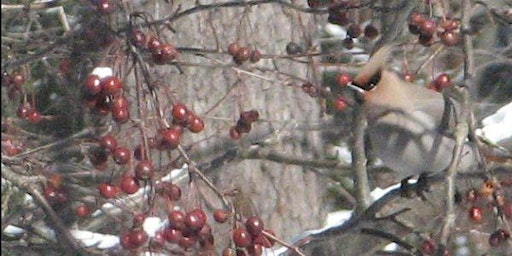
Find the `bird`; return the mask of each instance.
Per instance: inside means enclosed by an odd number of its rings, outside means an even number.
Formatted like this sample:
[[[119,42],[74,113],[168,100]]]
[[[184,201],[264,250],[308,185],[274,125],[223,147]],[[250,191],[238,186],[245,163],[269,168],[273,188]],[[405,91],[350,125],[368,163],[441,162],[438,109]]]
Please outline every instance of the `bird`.
[[[447,169],[453,157],[453,151],[456,144],[453,134],[453,128],[460,117],[460,104],[455,100],[439,92],[405,81],[387,67],[392,50],[392,46],[387,45],[382,47],[373,54],[367,63],[353,79],[352,84],[362,89],[362,107],[367,119],[367,124],[366,134],[369,140],[373,154],[382,161],[383,165],[395,171],[402,179],[425,173],[437,173]],[[478,151],[470,141],[464,141],[461,158],[458,168],[462,171],[471,171],[478,168]]]

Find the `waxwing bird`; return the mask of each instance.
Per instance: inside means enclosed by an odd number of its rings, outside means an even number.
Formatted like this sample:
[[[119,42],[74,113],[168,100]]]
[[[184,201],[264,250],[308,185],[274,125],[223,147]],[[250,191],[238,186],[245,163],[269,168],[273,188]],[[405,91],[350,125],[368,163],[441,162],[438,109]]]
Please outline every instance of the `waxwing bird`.
[[[459,106],[454,100],[436,91],[404,81],[396,74],[385,68],[391,51],[391,46],[385,46],[377,51],[354,79],[353,84],[364,89],[362,107],[366,113],[368,124],[367,133],[374,155],[382,161],[384,165],[396,171],[403,178],[428,172],[433,173],[445,170],[452,160],[455,143],[451,132],[459,115]],[[469,143],[465,143],[459,167],[461,171],[471,171],[478,166],[476,149]]]

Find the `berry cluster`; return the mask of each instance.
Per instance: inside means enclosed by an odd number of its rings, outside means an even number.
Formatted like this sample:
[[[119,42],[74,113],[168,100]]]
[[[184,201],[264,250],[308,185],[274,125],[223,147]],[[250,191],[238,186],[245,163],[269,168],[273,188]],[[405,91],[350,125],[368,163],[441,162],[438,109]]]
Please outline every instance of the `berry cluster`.
[[[109,75],[101,77],[96,74],[92,73],[84,80],[84,87],[85,91],[84,98],[86,105],[93,108],[99,112],[97,113],[104,114],[111,113],[114,120],[118,123],[123,124],[130,120],[129,100],[122,94],[123,90],[123,86],[121,80],[116,76]]]
[[[132,44],[137,47],[141,49],[147,50],[151,55],[153,62],[158,65],[163,65],[168,63],[173,60],[177,57],[179,53],[173,44],[169,43],[163,43],[158,37],[154,36],[146,36],[146,34],[140,30],[132,30],[129,37]]]
[[[480,224],[486,221],[490,215],[497,214],[500,218],[512,219],[512,202],[510,198],[506,198],[503,192],[503,189],[500,184],[501,183],[491,180],[484,181],[479,189],[471,189],[466,192],[465,201],[469,205],[468,214],[468,218],[475,223]],[[492,232],[489,238],[489,244],[495,247],[499,246],[505,242],[506,240],[510,238],[510,234],[504,229],[498,228],[496,231]]]
[[[227,50],[229,54],[233,57],[233,61],[239,65],[240,65],[244,62],[249,60],[250,62],[254,63],[258,62],[261,58],[261,54],[259,50],[256,49],[252,50],[247,47],[243,47],[241,46],[237,43],[230,43]]]
[[[240,113],[239,119],[237,121],[236,125],[231,127],[229,131],[229,134],[231,138],[236,140],[240,138],[241,134],[250,132],[252,125],[252,123],[258,120],[259,118],[259,114],[257,110],[248,110],[250,111],[245,111]]]
[[[270,230],[264,229],[264,224],[262,220],[257,216],[251,216],[246,219],[243,227],[238,227],[232,230],[232,240],[236,248],[227,248],[223,250],[223,255],[234,255],[235,252],[237,256],[238,255],[242,255],[257,256],[262,255],[263,251],[263,247],[267,248],[271,248],[275,242],[272,238],[268,237],[265,233],[273,235],[273,232]]]
[[[58,207],[63,205],[68,202],[68,196],[69,192],[66,187],[62,184],[62,177],[58,175],[55,175],[49,178],[47,183],[44,187],[43,194],[48,202],[48,203],[54,207]]]
[[[362,35],[370,40],[374,39],[379,35],[379,31],[375,26],[371,24],[367,24],[364,28],[358,23],[354,21],[353,15],[350,10],[357,6],[348,1],[341,1],[334,4],[331,4],[328,9],[328,22],[334,24],[341,26],[347,26],[347,35],[343,42],[344,47],[351,50],[354,46],[354,39],[359,37]]]
[[[2,78],[2,86],[7,87],[9,98],[15,98],[18,93],[22,94],[24,93],[23,86],[25,83],[25,77],[20,73],[15,71],[11,73],[3,73]],[[29,103],[24,99],[20,104],[17,110],[17,116],[22,119],[28,121],[32,123],[38,123],[42,120],[42,116],[40,112],[35,108],[34,104]]]
[[[415,35],[419,35],[419,43],[426,47],[432,46],[435,42],[435,36],[437,35],[445,46],[453,46],[459,43],[461,38],[459,29],[460,27],[460,21],[453,19],[445,19],[440,22],[434,18],[430,18],[425,14],[418,12],[414,12],[409,16],[408,27],[410,32]]]
[[[2,137],[1,144],[1,150],[2,154],[4,154],[8,156],[14,156],[22,152],[22,151],[24,147],[22,143],[20,141],[8,138],[6,138]]]
[[[171,210],[168,214],[169,225],[161,231],[163,237],[168,243],[177,245],[184,250],[188,250],[198,244],[201,251],[212,250],[213,248],[214,240],[211,226],[207,222],[207,216],[203,210],[199,208],[195,208],[186,212],[181,210]]]

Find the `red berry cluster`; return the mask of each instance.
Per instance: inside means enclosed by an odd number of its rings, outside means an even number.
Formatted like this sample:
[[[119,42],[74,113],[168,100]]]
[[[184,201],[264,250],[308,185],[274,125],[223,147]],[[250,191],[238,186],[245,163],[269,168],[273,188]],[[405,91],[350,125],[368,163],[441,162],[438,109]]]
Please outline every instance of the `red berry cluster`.
[[[257,216],[252,216],[246,219],[244,227],[240,227],[236,228],[232,231],[232,239],[235,246],[237,255],[244,255],[257,256],[262,255],[263,247],[270,248],[274,245],[275,241],[264,234],[266,233],[273,234],[272,230],[265,230],[263,221]],[[225,251],[231,251],[232,249],[226,247]]]
[[[24,148],[22,143],[19,141],[2,137],[1,144],[1,150],[2,154],[4,154],[8,156],[13,156],[18,154],[22,152],[23,148]]]
[[[122,247],[129,250],[133,250],[138,248],[145,244],[148,240],[148,236],[146,232],[140,227],[135,227],[133,228],[127,232],[122,233],[120,237],[120,243]]]
[[[460,21],[453,19],[445,19],[439,22],[434,18],[430,18],[425,14],[418,12],[413,12],[409,18],[408,27],[410,32],[415,35],[419,35],[419,43],[426,47],[429,47],[435,43],[435,36],[437,35],[445,46],[452,46],[457,45],[460,41]]]
[[[163,43],[158,37],[154,36],[146,36],[146,34],[140,30],[132,30],[130,34],[130,42],[135,46],[142,49],[149,51],[155,64],[162,65],[166,64],[173,60],[177,57],[179,53],[173,44],[169,43]]]
[[[182,134],[184,129],[188,129],[191,133],[201,133],[204,129],[204,121],[193,112],[188,109],[184,104],[179,103],[173,105],[172,114],[172,126],[165,128],[159,130],[156,139],[156,143],[150,143],[154,144],[157,149],[162,150],[175,149],[180,143]]]
[[[62,176],[58,175],[53,175],[48,179],[47,183],[44,187],[43,194],[46,199],[50,205],[54,207],[63,205],[64,204],[68,202],[68,192],[65,186],[62,185]]]
[[[379,35],[379,31],[375,26],[371,24],[367,24],[363,29],[360,23],[355,22],[351,10],[355,5],[348,1],[340,1],[330,5],[328,9],[328,22],[334,24],[341,26],[348,26],[347,31],[347,35],[343,42],[344,47],[351,50],[354,46],[354,38],[358,38],[362,35],[371,40],[375,39]]]
[[[2,86],[7,87],[8,91],[9,98],[14,99],[18,93],[23,93],[23,86],[25,82],[25,77],[18,72],[15,71],[10,74],[5,72],[2,76]],[[30,104],[29,102],[24,101],[20,103],[20,104],[17,110],[17,116],[22,119],[28,121],[32,123],[38,123],[42,120],[42,116],[40,112],[35,108],[34,104]]]
[[[122,124],[130,120],[130,113],[128,100],[122,93],[123,86],[121,80],[116,76],[109,76],[101,78],[97,75],[91,74],[85,79],[84,84],[85,92],[84,98],[86,105],[95,109],[101,114],[111,113],[115,122]]]
[[[171,210],[168,215],[169,225],[162,232],[163,236],[168,243],[176,244],[184,250],[188,250],[193,247],[199,244],[200,250],[204,251],[213,249],[214,239],[211,226],[207,222],[207,216],[202,209],[197,208],[186,212],[179,210]]]
[[[341,95],[337,95],[339,96],[335,97],[332,103],[335,110],[340,111],[346,110],[348,106],[348,103],[347,98]],[[352,80],[351,76],[348,74],[343,73],[337,75],[336,80],[338,87],[342,88],[348,85]]]
[[[232,139],[239,139],[242,134],[245,133],[249,133],[251,129],[252,125],[252,123],[258,120],[259,118],[259,114],[257,110],[248,110],[250,111],[245,111],[240,113],[240,116],[235,126],[232,126],[229,131],[229,134]]]
[[[497,215],[508,219],[512,219],[512,198],[506,198],[503,192],[503,189],[498,181],[488,180],[483,182],[479,189],[471,189],[466,192],[465,200],[470,206],[468,212],[468,216],[471,221],[479,224],[487,220],[489,216],[497,213]],[[503,229],[498,229],[492,233],[489,238],[489,244],[492,246],[498,246],[504,243],[504,241],[510,238],[510,234]]]
[[[239,65],[240,65],[244,62],[249,60],[250,62],[254,63],[258,62],[261,58],[261,54],[259,50],[256,49],[252,50],[247,47],[243,47],[241,46],[237,43],[230,43],[227,50],[229,54],[233,57],[233,61]]]
[[[441,73],[432,81],[429,84],[428,88],[439,92],[446,88],[451,87],[453,84],[449,76],[445,73]]]

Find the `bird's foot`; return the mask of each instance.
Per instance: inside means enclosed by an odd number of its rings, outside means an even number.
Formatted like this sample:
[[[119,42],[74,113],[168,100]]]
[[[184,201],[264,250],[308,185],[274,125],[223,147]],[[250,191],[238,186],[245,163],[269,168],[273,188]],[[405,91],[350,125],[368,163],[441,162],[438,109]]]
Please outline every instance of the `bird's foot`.
[[[409,180],[414,176],[409,176],[405,178],[401,181],[400,193],[402,197],[411,198],[415,196],[419,196],[422,200],[426,201],[427,199],[425,193],[430,191],[430,189],[428,173],[421,173],[415,185],[409,183]]]

